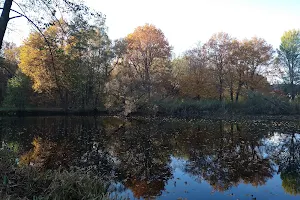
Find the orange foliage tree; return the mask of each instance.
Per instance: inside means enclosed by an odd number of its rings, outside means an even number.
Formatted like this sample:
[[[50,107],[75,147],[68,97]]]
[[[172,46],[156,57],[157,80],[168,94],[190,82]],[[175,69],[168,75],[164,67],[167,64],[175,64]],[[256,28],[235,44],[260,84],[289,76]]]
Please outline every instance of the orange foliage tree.
[[[134,70],[136,74],[141,80],[144,88],[148,96],[148,99],[150,99],[152,85],[156,80],[160,78],[162,74],[166,72],[166,67],[171,55],[171,48],[166,38],[161,30],[157,28],[153,25],[145,24],[147,25],[137,27],[134,32],[130,34],[126,37],[127,47],[126,58],[128,63]]]

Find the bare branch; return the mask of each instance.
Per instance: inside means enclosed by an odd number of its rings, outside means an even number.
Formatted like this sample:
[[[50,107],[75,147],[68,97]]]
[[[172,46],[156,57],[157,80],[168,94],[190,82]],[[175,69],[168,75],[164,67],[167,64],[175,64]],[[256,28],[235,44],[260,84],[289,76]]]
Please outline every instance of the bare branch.
[[[51,16],[58,22],[58,23],[64,34],[66,34],[66,31],[65,31],[63,26],[60,21],[55,15],[55,14]],[[50,5],[48,5],[43,1],[40,2],[43,3],[47,8],[49,10],[52,12],[51,8],[48,6]]]
[[[8,19],[11,20],[17,18],[24,17],[21,15],[17,15],[19,16],[15,16]]]

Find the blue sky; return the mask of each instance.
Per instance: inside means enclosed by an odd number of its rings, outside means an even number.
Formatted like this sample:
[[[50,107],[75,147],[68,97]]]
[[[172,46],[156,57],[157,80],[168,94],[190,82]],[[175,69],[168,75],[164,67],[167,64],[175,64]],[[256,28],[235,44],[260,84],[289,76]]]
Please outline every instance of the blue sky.
[[[277,49],[280,43],[280,38],[284,31],[291,29],[300,29],[300,0],[183,0],[109,0],[84,0],[94,9],[100,11],[105,14],[107,19],[106,24],[109,28],[108,33],[111,39],[117,39],[123,37],[132,32],[138,26],[148,23],[153,24],[164,32],[170,43],[174,48],[174,52],[178,55],[188,49],[200,42],[205,43],[213,33],[222,31],[226,32],[239,39],[250,38],[254,35],[265,39]],[[29,32],[27,27],[23,25],[27,21],[18,19],[14,21],[14,31],[7,34],[6,39],[20,44],[23,39],[27,36]]]

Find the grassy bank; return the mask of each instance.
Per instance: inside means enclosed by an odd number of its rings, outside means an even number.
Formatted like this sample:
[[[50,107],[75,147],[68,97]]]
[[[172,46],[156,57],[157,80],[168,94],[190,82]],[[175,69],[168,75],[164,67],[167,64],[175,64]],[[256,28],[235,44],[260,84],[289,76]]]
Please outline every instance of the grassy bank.
[[[48,200],[61,200],[66,199],[83,200],[81,199],[90,200],[98,200],[113,199],[108,192],[109,185],[104,182],[98,175],[85,170],[85,171],[79,169],[59,170],[61,169],[53,170],[39,170],[32,166],[23,166],[16,160],[17,156],[9,150],[5,149],[1,149],[0,152],[0,199],[13,200],[11,199]]]
[[[136,106],[138,108],[131,111],[128,116],[159,116],[168,117],[191,118],[197,118],[211,116],[225,116],[232,115],[247,116],[251,115],[278,116],[283,115],[287,116],[296,115],[300,115],[300,104],[299,100],[291,101],[289,99],[277,96],[269,96],[258,94],[252,94],[246,99],[236,103],[228,100],[221,101],[215,100],[205,100],[183,99],[168,99],[155,101],[151,101],[147,103],[143,102]],[[13,108],[0,108],[0,116],[44,116],[67,115],[119,115],[124,116],[124,110],[106,110],[104,107],[96,109],[79,109],[47,108],[27,108],[23,109]],[[124,107],[124,105],[120,105],[120,107]]]
[[[0,108],[0,116],[47,116],[66,115],[109,115],[108,111],[101,109],[66,109],[68,110],[61,108],[26,108],[22,109],[16,108]]]
[[[161,116],[186,117],[196,118],[205,116],[210,115],[220,116],[221,115],[300,115],[300,104],[296,101],[292,102],[286,99],[272,96],[267,96],[257,95],[251,97],[246,100],[237,103],[229,101],[225,101],[221,102],[216,100],[169,100],[159,101],[155,102],[156,110],[156,115]],[[139,112],[144,112],[142,108]]]

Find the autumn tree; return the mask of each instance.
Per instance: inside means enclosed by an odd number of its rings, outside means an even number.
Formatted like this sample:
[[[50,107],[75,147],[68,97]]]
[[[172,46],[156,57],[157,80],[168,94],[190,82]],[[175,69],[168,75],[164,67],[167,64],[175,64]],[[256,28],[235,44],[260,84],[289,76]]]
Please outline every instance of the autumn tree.
[[[68,23],[63,20],[51,26],[44,31],[42,35],[37,32],[32,33],[21,48],[20,59],[20,69],[33,80],[33,87],[36,92],[48,94],[48,97],[54,99],[61,98],[59,104],[65,108],[69,106],[84,108],[95,108],[102,103],[100,99],[103,93],[105,80],[111,70],[109,68],[113,55],[110,49],[110,41],[106,33],[106,28],[104,24],[105,20],[100,17],[94,18],[88,23],[89,18],[77,16]]]
[[[64,97],[65,89],[67,86],[64,82],[64,73],[69,66],[68,62],[69,58],[67,54],[65,54],[65,46],[61,43],[57,37],[60,33],[61,29],[57,26],[52,26],[43,33],[51,43],[49,46],[41,35],[37,32],[32,33],[27,40],[25,40],[24,44],[20,49],[20,62],[19,66],[23,73],[30,77],[33,81],[33,88],[36,92],[41,93],[43,92],[49,94],[49,97],[54,95],[54,99],[57,91],[61,101],[64,101]],[[49,48],[54,49],[54,51],[49,51]]]
[[[176,77],[178,80],[180,93],[184,96],[196,99],[200,99],[215,98],[217,97],[217,92],[215,88],[214,80],[212,78],[212,72],[208,65],[208,60],[203,46],[200,45],[190,50],[186,51],[184,56],[181,60],[181,62],[174,63],[176,67],[180,69],[181,73]]]
[[[216,81],[216,85],[218,92],[220,101],[223,101],[224,97],[225,79],[225,75],[227,68],[229,64],[230,52],[230,50],[232,39],[230,35],[226,33],[222,32],[216,34],[214,34],[205,45],[205,49],[209,63],[209,64],[213,71],[213,75]]]
[[[234,66],[235,72],[235,82],[236,86],[235,93],[235,102],[238,102],[243,88],[246,84],[246,80],[248,69],[246,58],[247,56],[247,47],[246,49],[244,44],[243,46],[243,42],[237,41],[239,42],[235,42],[233,53],[231,57],[231,64],[233,68]]]
[[[169,44],[162,31],[153,25],[145,24],[147,25],[141,26],[136,28],[134,32],[130,34],[126,37],[127,47],[126,59],[130,67],[134,69],[136,74],[143,82],[143,86],[148,97],[149,100],[151,96],[151,87],[154,82],[157,75],[161,72],[163,73],[166,69],[166,62],[168,62],[171,55],[171,48]]]
[[[235,87],[236,88],[238,87],[237,84],[239,75],[240,55],[239,49],[240,43],[237,39],[232,39],[232,40],[228,45],[227,52],[228,50],[228,55],[227,60],[228,58],[227,65],[225,71],[225,76],[224,81],[225,79],[225,85],[228,89],[230,98],[230,101],[233,102],[234,100]]]
[[[247,90],[251,90],[266,91],[269,85],[264,75],[267,75],[268,68],[272,60],[273,54],[272,48],[265,40],[255,37],[249,40],[240,41],[230,36],[226,33],[216,33],[204,45],[187,51],[184,58],[181,63],[181,74],[177,79],[181,81],[179,85],[181,94],[194,98],[217,98],[221,101],[228,96],[231,102],[238,102],[239,98],[242,93],[245,95]],[[180,61],[175,64],[178,65]]]
[[[153,100],[153,98],[158,99],[167,95],[167,90],[172,90],[173,86],[170,80],[171,74],[171,66],[170,64],[171,48],[162,31],[153,25],[147,24],[143,26],[137,27],[134,32],[121,39],[115,43],[114,51],[116,55],[113,64],[114,68],[111,75],[109,83],[107,85],[107,91],[109,94],[107,101],[107,107],[115,107],[112,105],[117,105],[118,110],[123,110],[126,115],[141,108],[146,109],[150,99]]]
[[[232,52],[230,58],[230,64],[229,69],[234,71],[233,76],[234,76],[234,86],[230,88],[235,88],[235,101],[238,102],[240,96],[243,88],[252,91],[256,90],[263,91],[268,85],[264,76],[268,75],[269,67],[272,61],[273,57],[273,50],[272,46],[268,44],[265,40],[261,38],[254,37],[251,39],[246,39],[242,41],[233,40],[232,47]],[[233,102],[233,91],[234,90],[230,89],[231,99]],[[229,79],[232,81],[233,79]]]
[[[187,59],[184,58],[186,57],[177,57],[171,61],[172,71],[172,81],[176,97],[179,95],[182,95],[187,96],[188,92],[185,91],[187,90],[182,89],[185,87],[183,86],[184,78],[187,74],[188,67],[188,63]]]
[[[265,40],[261,38],[253,37],[252,39],[243,41],[244,48],[246,48],[244,54],[244,61],[247,66],[247,87],[251,89],[252,90],[254,90],[256,84],[260,84],[259,80],[254,78],[257,75],[263,75],[261,74],[268,75],[263,73],[268,71],[265,68],[269,67],[272,61],[274,52],[272,46],[265,41]]]
[[[290,30],[285,32],[281,38],[281,43],[279,49],[277,50],[278,56],[277,60],[280,64],[285,70],[285,78],[290,86],[290,94],[293,101],[296,95],[295,86],[299,81],[300,69],[300,31],[298,30]]]

